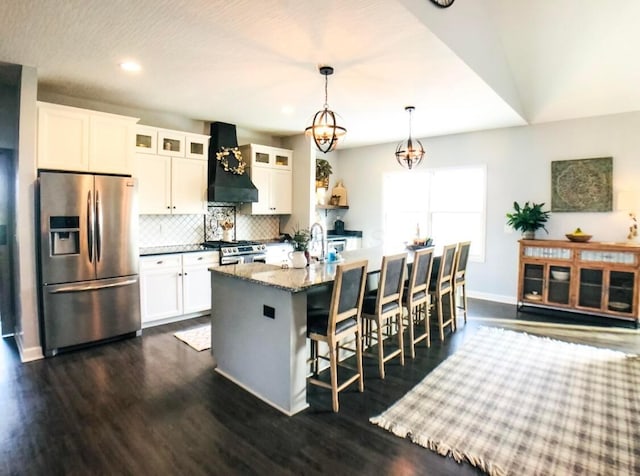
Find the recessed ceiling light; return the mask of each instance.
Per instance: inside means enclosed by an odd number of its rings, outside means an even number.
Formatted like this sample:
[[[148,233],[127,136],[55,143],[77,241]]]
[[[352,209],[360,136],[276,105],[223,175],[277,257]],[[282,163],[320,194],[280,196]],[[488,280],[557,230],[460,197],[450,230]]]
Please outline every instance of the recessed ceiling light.
[[[141,67],[139,63],[132,61],[128,61],[120,63],[120,68],[125,71],[130,72],[137,72],[141,70]]]
[[[286,105],[282,107],[281,112],[286,115],[290,115],[294,113],[295,109],[291,106]]]

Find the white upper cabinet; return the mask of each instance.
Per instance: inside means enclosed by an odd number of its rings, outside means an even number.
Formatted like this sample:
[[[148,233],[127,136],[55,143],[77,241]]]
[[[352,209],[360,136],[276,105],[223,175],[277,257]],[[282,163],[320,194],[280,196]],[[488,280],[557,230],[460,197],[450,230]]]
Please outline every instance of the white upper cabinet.
[[[202,159],[207,160],[208,156],[208,151],[209,137],[207,136],[196,134],[186,134],[185,139],[185,154],[187,158]]]
[[[37,158],[38,168],[43,169],[98,172],[131,175],[134,170],[134,149],[133,145],[135,126],[138,119],[48,103],[38,102],[38,125]]]
[[[172,189],[171,193],[172,201],[172,213],[177,214],[206,214],[207,172],[207,161],[173,157],[172,160]]]
[[[156,128],[142,125],[136,125],[136,135],[135,144],[136,152],[138,153],[157,154],[157,138],[158,136]]]
[[[156,155],[136,154],[136,160],[137,168],[135,176],[138,178],[138,188],[139,214],[172,214],[171,191],[171,158]]]
[[[207,203],[207,172],[208,136],[154,128],[147,126],[138,126],[136,134],[136,148],[140,153],[136,154],[136,176],[138,180],[139,214],[205,214]],[[156,143],[157,154],[151,153]]]
[[[175,157],[185,157],[185,133],[170,130],[158,129],[158,154]]]
[[[249,173],[252,181],[258,189],[259,201],[246,205],[251,214],[258,215],[291,214],[293,197],[292,190],[292,151],[273,147],[254,144],[240,146],[242,154],[249,166]]]
[[[134,168],[134,149],[131,145],[134,137],[135,121],[128,121],[117,117],[92,114],[90,118],[89,159],[90,170],[94,172],[118,174],[133,174]]]

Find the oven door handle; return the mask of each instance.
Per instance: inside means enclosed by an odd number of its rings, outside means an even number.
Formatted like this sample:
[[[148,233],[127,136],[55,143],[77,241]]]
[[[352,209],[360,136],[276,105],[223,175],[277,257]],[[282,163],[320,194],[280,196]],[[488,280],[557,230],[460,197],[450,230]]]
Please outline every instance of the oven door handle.
[[[223,263],[222,261],[220,265],[231,265],[242,264],[244,263],[244,259],[240,256],[241,257],[225,258]]]

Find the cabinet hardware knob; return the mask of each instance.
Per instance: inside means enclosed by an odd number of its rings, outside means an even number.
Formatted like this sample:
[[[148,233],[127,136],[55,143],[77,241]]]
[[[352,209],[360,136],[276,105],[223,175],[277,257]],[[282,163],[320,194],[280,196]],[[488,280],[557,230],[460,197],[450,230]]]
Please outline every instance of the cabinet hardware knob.
[[[162,261],[157,261],[157,264],[161,264],[164,262]]]
[[[187,276],[189,274],[185,272],[184,275],[185,276]]]
[[[168,206],[165,208],[169,209],[172,207]]]

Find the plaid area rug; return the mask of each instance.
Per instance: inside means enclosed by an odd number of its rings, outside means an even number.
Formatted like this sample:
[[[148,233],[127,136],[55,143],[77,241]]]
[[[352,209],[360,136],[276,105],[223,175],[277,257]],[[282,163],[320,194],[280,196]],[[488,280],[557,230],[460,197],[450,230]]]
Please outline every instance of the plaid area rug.
[[[640,474],[640,357],[609,350],[567,343],[500,329],[483,328],[404,397],[380,415],[372,418],[371,422],[442,455],[450,455],[459,462],[463,460],[491,475],[623,475]]]
[[[174,333],[174,336],[181,340],[196,350],[199,351],[205,350],[211,348],[211,324],[206,324],[201,326]]]

